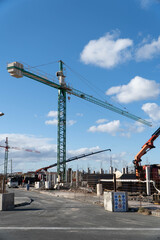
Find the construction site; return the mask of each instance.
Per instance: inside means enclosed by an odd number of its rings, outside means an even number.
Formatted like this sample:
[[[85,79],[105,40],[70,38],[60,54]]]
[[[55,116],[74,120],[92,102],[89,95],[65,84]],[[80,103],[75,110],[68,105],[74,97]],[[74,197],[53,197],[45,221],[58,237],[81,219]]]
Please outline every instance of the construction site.
[[[137,239],[152,240],[160,240],[160,83],[160,0],[111,0],[88,0],[84,1],[76,0],[0,0],[1,43],[0,48],[0,78],[1,82],[0,99],[0,232],[0,240],[72,240],[133,240]]]
[[[112,163],[107,171],[101,168],[98,172],[93,169],[92,173],[89,167],[87,171],[82,171],[78,169],[75,171],[70,168],[67,169],[67,163],[74,161],[81,161],[81,159],[106,152],[110,152],[112,149],[106,149],[79,155],[66,159],[66,146],[67,142],[66,137],[66,93],[77,97],[119,114],[150,127],[151,123],[139,117],[106,102],[98,99],[85,93],[70,87],[66,84],[63,69],[65,64],[60,59],[59,64],[59,71],[56,73],[59,83],[54,82],[45,77],[36,74],[23,66],[23,64],[17,62],[9,63],[7,66],[7,70],[12,77],[19,78],[26,77],[49,86],[58,90],[58,107],[57,154],[57,162],[26,173],[18,172],[14,172],[8,173],[8,153],[10,149],[27,151],[28,152],[41,153],[39,151],[28,149],[22,149],[9,145],[7,136],[6,135],[5,145],[0,145],[5,150],[4,159],[4,173],[1,174],[0,179],[0,190],[2,194],[6,193],[8,188],[24,188],[28,191],[31,189],[42,191],[62,191],[78,193],[80,192],[87,193],[97,194],[97,196],[105,196],[105,193],[109,193],[128,194],[123,196],[126,199],[137,200],[141,202],[146,202],[160,204],[160,165],[159,163],[152,165],[143,165],[143,156],[149,151],[155,148],[154,141],[160,136],[160,127],[150,136],[148,141],[141,147],[139,152],[135,155],[132,168],[124,167],[120,170],[113,168]],[[113,211],[127,211],[128,207],[120,202]],[[56,169],[56,171],[52,172],[52,168]],[[4,116],[3,112],[0,116]],[[113,198],[111,201],[114,202]]]

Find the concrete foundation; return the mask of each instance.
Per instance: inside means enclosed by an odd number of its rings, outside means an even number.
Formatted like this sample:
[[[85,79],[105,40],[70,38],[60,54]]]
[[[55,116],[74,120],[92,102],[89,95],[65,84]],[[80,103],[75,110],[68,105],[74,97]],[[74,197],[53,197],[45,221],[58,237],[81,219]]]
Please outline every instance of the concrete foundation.
[[[4,193],[0,194],[0,211],[5,211],[14,209],[14,193]]]
[[[45,189],[49,189],[47,190],[51,189],[51,182],[49,181],[45,181]]]
[[[97,184],[97,196],[99,196],[103,194],[102,184]]]
[[[109,173],[112,174],[113,174],[113,167],[110,167]]]
[[[146,168],[146,189],[148,197],[150,195],[151,195],[150,181],[150,168],[148,165]]]
[[[76,174],[76,187],[80,186],[79,185],[79,171],[77,169]]]
[[[105,210],[115,212],[124,212],[128,211],[128,196],[127,192],[104,192],[104,206]]]

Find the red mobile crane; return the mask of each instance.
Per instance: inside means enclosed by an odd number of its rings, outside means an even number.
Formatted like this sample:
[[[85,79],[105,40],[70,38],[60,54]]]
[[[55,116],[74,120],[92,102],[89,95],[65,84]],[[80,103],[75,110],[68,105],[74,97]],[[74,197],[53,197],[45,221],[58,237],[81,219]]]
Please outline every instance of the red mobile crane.
[[[154,147],[153,143],[156,139],[157,138],[159,137],[160,133],[160,126],[152,135],[150,139],[143,145],[141,149],[137,154],[135,157],[135,159],[133,161],[136,171],[136,176],[137,178],[141,178],[143,174],[143,167],[141,166],[140,165],[141,160],[142,162],[141,157],[153,148],[155,148],[155,145]]]

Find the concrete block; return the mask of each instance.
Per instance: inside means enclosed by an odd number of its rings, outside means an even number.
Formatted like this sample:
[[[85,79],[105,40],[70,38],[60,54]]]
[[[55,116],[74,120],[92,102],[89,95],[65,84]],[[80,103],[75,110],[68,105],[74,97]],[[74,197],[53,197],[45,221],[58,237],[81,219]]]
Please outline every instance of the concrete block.
[[[108,211],[113,211],[114,208],[113,203],[113,192],[104,192],[104,209]]]
[[[35,182],[35,188],[38,189],[41,187],[41,183],[39,182]]]
[[[4,193],[0,194],[0,211],[5,211],[14,209],[14,193]]]
[[[103,194],[103,191],[102,184],[97,184],[97,196],[99,196]]]
[[[124,212],[128,211],[128,196],[127,192],[104,192],[104,206],[105,210],[115,212]]]

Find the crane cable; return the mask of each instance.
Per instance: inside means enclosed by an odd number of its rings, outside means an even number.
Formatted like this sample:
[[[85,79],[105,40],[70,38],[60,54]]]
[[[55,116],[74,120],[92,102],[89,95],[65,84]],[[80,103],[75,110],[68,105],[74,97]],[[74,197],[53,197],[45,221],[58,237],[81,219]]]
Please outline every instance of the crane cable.
[[[90,84],[92,83],[86,78],[79,73],[74,70],[69,66],[65,63],[63,62],[66,67],[72,72],[87,83],[87,84],[100,98],[110,104],[104,97],[102,99],[102,95],[97,92],[96,90],[100,90],[98,91],[104,94],[104,91],[103,91],[95,85],[94,84]],[[123,104],[118,103],[112,99],[108,97],[109,99],[120,106],[124,109],[127,110],[127,108],[122,105]]]
[[[103,91],[95,85],[94,84],[90,84],[92,83],[86,78],[82,75],[71,68],[70,66],[63,62],[64,65],[72,72],[76,75],[79,76],[80,79],[84,80],[87,84],[92,90],[94,92],[104,101],[105,101],[110,104],[104,97],[102,99],[102,95],[97,92],[96,90],[97,90],[103,94],[104,94],[104,91]],[[57,61],[59,60],[55,61],[54,61],[38,65],[34,66],[29,66],[29,65],[25,63],[23,64],[28,65],[28,68],[33,69],[33,68],[38,70],[40,73],[51,76],[54,81],[56,81],[54,76],[51,74],[49,74],[39,69],[36,68],[39,67],[40,67],[49,65],[54,64],[60,61]],[[126,110],[128,109],[121,104],[108,97],[109,99],[115,103],[120,106],[124,109]]]
[[[34,69],[40,73],[44,75],[49,76],[51,79],[52,77],[52,81],[53,79],[56,83],[57,81],[58,80],[54,78],[56,77],[52,74],[47,73],[39,69],[38,68],[38,67],[45,66],[59,62],[57,61],[52,61],[54,62],[49,62],[45,64],[46,63],[34,66],[31,66],[24,62],[22,62],[26,67],[27,69],[31,69],[31,70],[34,74],[34,71],[32,69]]]
[[[33,68],[37,68],[38,67],[50,65],[58,62],[59,61],[53,61],[51,62],[50,62],[42,64],[36,66],[30,67]]]

